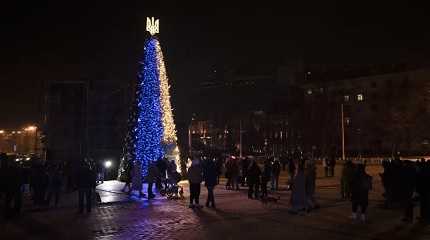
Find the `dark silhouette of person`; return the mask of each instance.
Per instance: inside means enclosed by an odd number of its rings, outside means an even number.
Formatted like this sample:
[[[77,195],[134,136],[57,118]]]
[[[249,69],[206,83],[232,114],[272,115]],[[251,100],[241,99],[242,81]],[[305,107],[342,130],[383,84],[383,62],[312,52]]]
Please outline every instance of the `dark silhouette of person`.
[[[34,205],[39,206],[41,206],[45,204],[45,200],[46,190],[48,185],[49,179],[45,166],[42,165],[39,160],[35,160],[35,162],[33,166],[33,172],[31,177],[31,181],[30,183],[33,190],[33,197]]]
[[[242,177],[241,186],[244,187],[246,183],[246,179],[248,174],[249,162],[249,161],[248,157],[245,157],[245,158],[241,160],[242,173]]]
[[[207,189],[208,193],[206,204],[206,207],[210,207],[214,208],[216,207],[215,203],[214,194],[214,189],[217,184],[217,167],[215,162],[211,159],[207,159],[204,165],[203,170],[203,178],[205,182],[205,185]]]
[[[261,178],[261,197],[264,198],[268,196],[267,189],[267,184],[271,178],[272,170],[271,160],[270,159],[266,159],[264,163],[263,172]]]
[[[260,168],[254,159],[253,159],[248,170],[248,188],[249,186],[248,193],[248,198],[252,199],[253,197],[254,196],[256,200],[257,199],[259,198],[259,192],[260,178],[261,172]]]
[[[281,170],[281,165],[279,161],[277,160],[275,160],[272,165],[271,183],[271,189],[277,191],[279,186],[279,178]]]
[[[125,184],[122,190],[124,192],[125,192],[127,188],[128,188],[127,194],[128,193],[130,195],[132,191],[132,186],[131,188],[132,180],[132,172],[133,166],[130,160],[130,163],[127,164],[125,168],[124,175]]]
[[[85,197],[86,209],[87,213],[91,212],[92,198],[93,190],[95,189],[96,183],[96,173],[90,168],[89,164],[82,160],[79,167],[77,175],[78,198],[79,202],[79,213],[83,213],[84,207],[84,199]]]
[[[366,212],[368,205],[368,196],[369,192],[372,188],[372,177],[368,175],[365,171],[365,165],[361,164],[358,164],[355,172],[353,177],[351,181],[351,189],[352,211],[352,219],[356,220],[359,216],[357,214],[358,208],[360,208],[361,212],[360,218],[362,222],[366,221]]]
[[[23,177],[22,170],[13,162],[4,155],[6,154],[2,154],[1,159],[2,157],[1,176],[1,181],[4,182],[4,189],[3,189],[5,197],[4,201],[4,215],[6,218],[10,218],[20,213],[22,205],[22,192],[21,188],[23,183]],[[13,207],[11,206],[13,202]]]
[[[62,185],[62,173],[61,168],[58,164],[57,166],[52,166],[49,171],[48,175],[49,175],[48,191],[47,198],[47,204],[49,207],[52,197],[55,197],[54,206],[57,207],[59,202]]]

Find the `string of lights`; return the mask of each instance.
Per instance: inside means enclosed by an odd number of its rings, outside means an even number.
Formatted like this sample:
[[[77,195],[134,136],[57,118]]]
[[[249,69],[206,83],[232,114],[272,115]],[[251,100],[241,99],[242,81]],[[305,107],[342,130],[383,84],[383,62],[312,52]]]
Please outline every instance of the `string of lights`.
[[[135,164],[141,167],[142,176],[146,176],[148,170],[149,164],[163,157],[162,138],[163,140],[163,126],[161,121],[162,115],[162,110],[160,104],[160,83],[157,64],[157,40],[152,37],[146,41],[144,49],[144,57],[143,62],[140,62],[141,66],[138,76],[139,80],[138,89],[139,93],[137,101],[138,115],[136,129]]]

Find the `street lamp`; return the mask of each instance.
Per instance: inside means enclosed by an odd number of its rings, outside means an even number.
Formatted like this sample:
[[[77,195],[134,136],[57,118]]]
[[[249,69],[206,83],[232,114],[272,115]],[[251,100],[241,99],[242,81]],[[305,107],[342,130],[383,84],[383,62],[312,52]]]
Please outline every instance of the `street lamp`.
[[[104,162],[105,169],[106,168],[108,169],[112,167],[112,161],[108,160]]]
[[[27,127],[23,130],[28,131],[36,131],[37,129],[37,127],[32,125],[31,125]]]
[[[105,179],[105,175],[109,180],[110,178],[110,171],[113,164],[111,160],[107,160],[104,162],[104,166],[106,169],[107,170],[103,172],[103,180]]]

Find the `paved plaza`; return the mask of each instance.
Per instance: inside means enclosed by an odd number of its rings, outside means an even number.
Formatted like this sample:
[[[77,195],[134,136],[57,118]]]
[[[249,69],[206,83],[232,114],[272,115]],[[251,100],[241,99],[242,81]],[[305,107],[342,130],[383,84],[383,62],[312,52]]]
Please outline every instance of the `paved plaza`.
[[[195,210],[188,208],[188,199],[180,200],[167,200],[161,197],[149,201],[130,198],[121,192],[122,182],[108,181],[98,187],[103,202],[89,214],[78,215],[73,194],[63,197],[68,199],[57,209],[34,209],[27,205],[22,216],[9,222],[1,222],[0,239],[58,239],[62,240],[75,239],[233,239],[369,239],[430,239],[430,227],[416,223],[407,225],[401,222],[401,210],[388,210],[381,207],[382,203],[380,179],[377,174],[383,170],[378,166],[370,166],[368,170],[374,177],[374,189],[370,196],[369,223],[354,223],[348,218],[351,214],[349,202],[339,200],[339,178],[323,178],[321,172],[318,168],[317,195],[321,208],[306,215],[292,215],[288,213],[290,191],[285,191],[285,184],[275,196],[280,196],[280,201],[276,203],[270,202],[265,204],[260,201],[247,199],[246,187],[239,191],[228,191],[221,185],[217,186],[215,193],[217,205],[217,209],[206,208]],[[202,188],[201,202],[205,203],[206,189]],[[338,167],[335,175],[339,176],[342,167]],[[282,175],[281,182],[286,183],[286,176]],[[185,185],[185,196],[188,196],[186,183],[180,183]]]

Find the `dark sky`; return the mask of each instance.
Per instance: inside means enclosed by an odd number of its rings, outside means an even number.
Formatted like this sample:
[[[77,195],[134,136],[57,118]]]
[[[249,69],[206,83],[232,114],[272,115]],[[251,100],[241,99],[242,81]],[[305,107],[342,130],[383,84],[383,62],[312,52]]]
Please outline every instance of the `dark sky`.
[[[92,79],[123,85],[134,80],[145,37],[145,17],[154,15],[160,18],[160,38],[168,68],[169,75],[176,101],[173,105],[180,111],[187,108],[187,88],[205,80],[212,69],[233,68],[240,65],[270,63],[275,64],[302,56],[308,63],[371,63],[428,60],[430,37],[428,12],[424,6],[395,5],[395,1],[367,4],[362,1],[345,1],[333,2],[323,1],[278,5],[263,0],[253,6],[250,2],[234,6],[221,7],[219,2],[210,1],[201,6],[181,3],[170,4],[165,0],[156,7],[148,1],[89,1],[81,4],[77,1],[57,1],[52,3],[40,1],[22,1],[1,6],[1,55],[0,78],[2,89],[0,100],[0,128],[18,127],[38,120],[40,92],[44,81]]]

